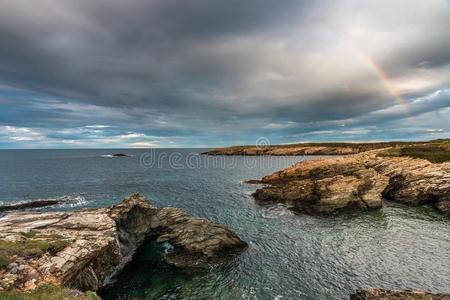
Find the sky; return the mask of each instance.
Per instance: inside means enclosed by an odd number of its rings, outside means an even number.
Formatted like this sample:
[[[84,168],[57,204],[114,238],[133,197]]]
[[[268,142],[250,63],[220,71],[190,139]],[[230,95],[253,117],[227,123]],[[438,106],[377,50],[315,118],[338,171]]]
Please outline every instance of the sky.
[[[341,0],[337,1],[199,0],[0,0],[0,148],[97,148],[166,147],[213,147],[254,143],[262,137],[272,144],[317,141],[356,141],[425,140],[450,137],[450,0]]]

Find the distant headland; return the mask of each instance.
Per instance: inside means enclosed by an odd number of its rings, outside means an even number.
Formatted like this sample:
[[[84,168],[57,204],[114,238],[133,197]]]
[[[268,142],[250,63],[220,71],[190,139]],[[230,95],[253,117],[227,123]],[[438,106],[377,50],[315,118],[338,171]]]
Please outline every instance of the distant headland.
[[[380,156],[406,156],[425,159],[435,163],[445,162],[450,160],[450,139],[438,139],[421,142],[417,141],[411,142],[400,141],[367,143],[351,143],[347,142],[343,143],[338,142],[316,143],[303,143],[276,145],[266,145],[262,146],[256,145],[248,145],[219,148],[202,153],[208,155],[246,155],[250,156],[255,155],[288,156],[303,155],[350,155],[377,149],[386,149],[380,152]]]

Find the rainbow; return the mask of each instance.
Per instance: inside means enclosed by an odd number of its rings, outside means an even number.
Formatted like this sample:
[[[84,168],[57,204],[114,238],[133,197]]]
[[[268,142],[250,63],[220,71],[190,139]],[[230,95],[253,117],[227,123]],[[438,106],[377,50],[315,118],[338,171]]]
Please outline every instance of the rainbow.
[[[380,65],[375,62],[370,56],[356,48],[352,47],[352,48],[358,55],[374,72],[382,81],[384,85],[389,92],[389,93],[393,95],[395,99],[404,109],[406,114],[410,115],[407,103],[395,86],[390,78]]]
[[[346,38],[347,34],[329,26],[327,26],[326,22],[322,22],[318,22],[319,27],[326,31],[326,32],[330,33],[336,37],[346,45],[361,58],[362,62],[369,66],[369,67],[382,81],[388,92],[393,95],[395,99],[404,110],[406,115],[410,115],[407,103],[393,83],[388,75],[379,64],[378,64],[367,54],[362,51],[351,43],[351,40]]]

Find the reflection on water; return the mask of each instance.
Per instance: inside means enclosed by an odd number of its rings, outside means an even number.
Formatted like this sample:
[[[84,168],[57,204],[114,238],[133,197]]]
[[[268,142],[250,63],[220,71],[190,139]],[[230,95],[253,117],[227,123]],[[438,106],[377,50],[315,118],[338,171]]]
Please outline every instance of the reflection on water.
[[[227,265],[214,268],[204,274],[185,274],[166,265],[161,259],[165,247],[154,243],[146,245],[135,260],[123,273],[117,285],[103,294],[109,299],[121,298],[174,299],[348,299],[348,295],[360,287],[403,288],[427,289],[433,291],[450,291],[450,220],[438,214],[430,207],[410,208],[394,203],[386,203],[382,210],[343,214],[327,218],[296,214],[281,205],[257,206],[250,195],[257,187],[243,183],[248,179],[259,178],[299,161],[302,157],[256,157],[247,159],[264,160],[253,164],[239,164],[239,158],[227,157],[221,159],[236,159],[223,168],[201,163],[198,168],[172,168],[164,160],[160,167],[146,168],[139,160],[144,150],[113,150],[134,155],[128,158],[103,159],[98,156],[109,154],[108,150],[46,150],[42,151],[0,151],[0,201],[6,202],[32,199],[60,197],[66,195],[83,195],[81,206],[103,206],[118,202],[125,196],[136,191],[143,193],[158,206],[174,206],[184,208],[192,214],[226,224],[250,245],[247,251]],[[179,150],[183,158],[187,157],[192,150]],[[157,150],[169,153],[176,150]],[[61,209],[75,209],[69,206]],[[202,156],[206,160],[211,158]]]

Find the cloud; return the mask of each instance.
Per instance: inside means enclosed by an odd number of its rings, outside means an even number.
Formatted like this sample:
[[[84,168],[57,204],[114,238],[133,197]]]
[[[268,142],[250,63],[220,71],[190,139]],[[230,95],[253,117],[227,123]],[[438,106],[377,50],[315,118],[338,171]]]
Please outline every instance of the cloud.
[[[36,129],[32,129],[24,127],[0,126],[0,146],[7,148],[15,146],[26,148],[57,148],[62,145],[74,148],[86,147],[90,148],[95,147],[107,147],[111,148],[124,146],[132,148],[153,147],[160,147],[158,138],[144,134],[135,132],[128,132],[125,134],[117,134],[116,129],[109,132],[101,130],[86,130],[86,127],[71,128],[63,130],[42,128]],[[109,126],[105,127],[100,128],[110,128]]]
[[[16,141],[34,141],[41,140],[44,138],[41,133],[35,130],[27,128],[20,127],[6,126],[1,126],[0,129],[1,135],[5,136],[10,139]]]
[[[88,128],[101,129],[113,127],[109,125],[86,125],[85,128]]]
[[[32,0],[0,1],[0,125],[37,131],[52,139],[51,143],[100,146],[130,144],[124,136],[134,134],[136,138],[159,140],[132,142],[160,145],[210,146],[252,142],[262,135],[270,135],[275,141],[288,142],[307,134],[314,139],[312,133],[334,130],[329,139],[340,139],[344,136],[384,139],[393,138],[387,131],[365,130],[367,126],[387,127],[401,120],[420,119],[422,126],[447,127],[421,115],[437,113],[450,106],[447,92],[450,87],[450,12],[447,0],[435,0],[411,3],[349,0],[339,1],[304,1],[170,0],[140,1]],[[410,130],[403,126],[396,136],[410,137]],[[397,103],[399,97],[404,99],[409,112]],[[336,124],[346,124],[346,129],[332,128]],[[417,133],[416,137],[426,137],[424,133]],[[435,100],[419,100],[429,96]],[[23,140],[14,145],[24,146]]]

